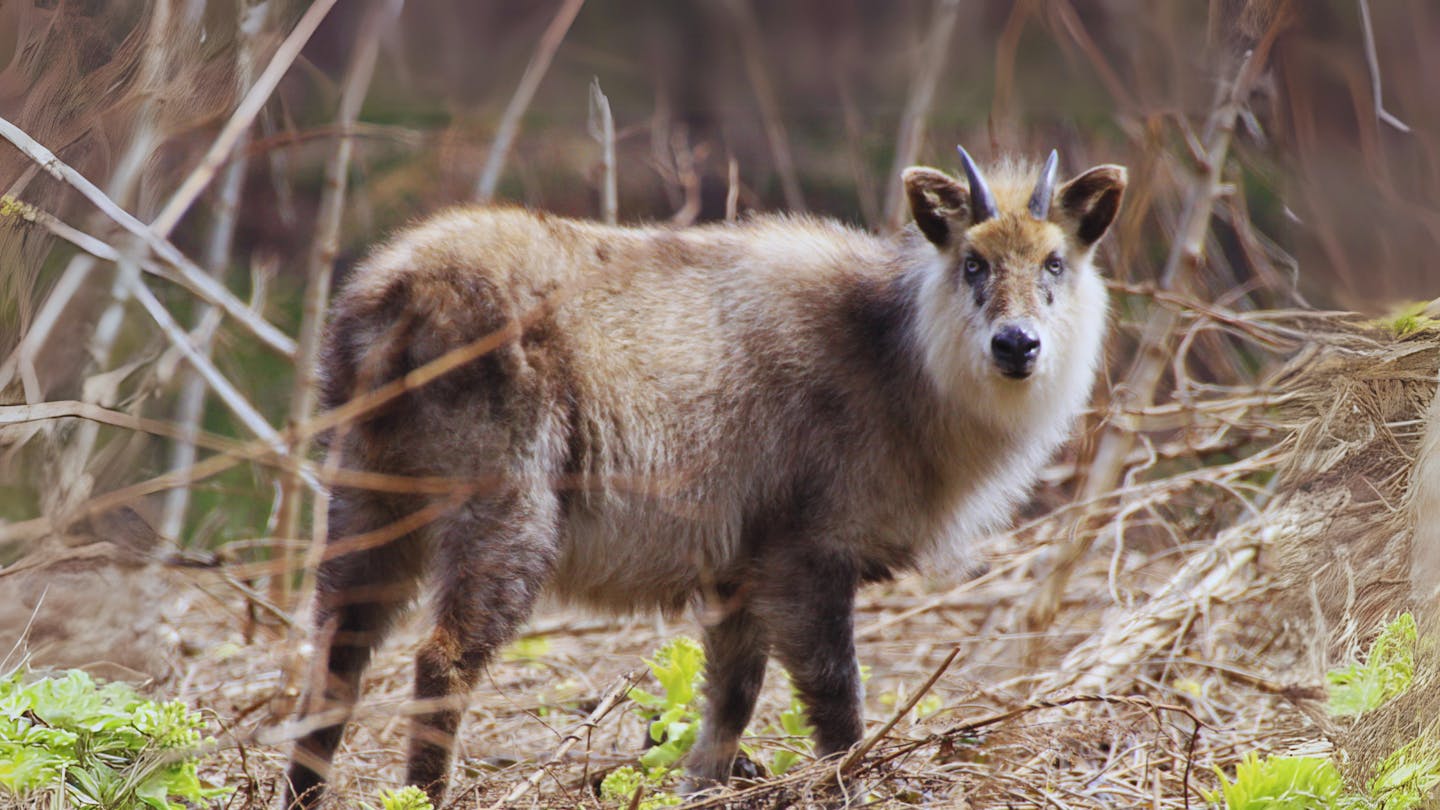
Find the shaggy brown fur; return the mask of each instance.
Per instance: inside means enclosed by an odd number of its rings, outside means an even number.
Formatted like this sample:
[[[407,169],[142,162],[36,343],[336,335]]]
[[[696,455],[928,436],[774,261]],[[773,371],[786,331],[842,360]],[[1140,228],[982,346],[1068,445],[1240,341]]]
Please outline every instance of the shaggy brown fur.
[[[1118,206],[1125,170],[1104,166],[1036,196],[1055,203],[1042,220],[1025,208],[1037,181],[1034,168],[1006,163],[994,173],[995,216],[973,210],[968,186],[932,169],[911,169],[905,179],[919,229],[885,240],[824,220],[778,216],[687,230],[609,227],[502,207],[449,210],[397,237],[359,269],[335,303],[325,363],[330,408],[476,341],[508,335],[495,350],[367,415],[335,436],[346,467],[392,475],[445,477],[469,483],[452,495],[399,495],[344,487],[334,493],[318,611],[328,682],[310,708],[351,707],[372,648],[427,574],[434,587],[434,631],[417,654],[416,697],[438,701],[413,724],[408,780],[442,796],[463,698],[496,648],[512,636],[543,589],[602,610],[678,609],[699,598],[720,618],[706,629],[708,705],[700,740],[687,763],[694,785],[725,781],[771,654],[787,667],[808,708],[819,755],[841,752],[863,735],[850,610],[857,587],[1004,522],[1089,396],[1105,327],[1105,294],[1090,257]],[[312,805],[343,729],[341,722],[312,732],[298,743],[288,801]],[[353,542],[428,507],[441,515],[416,531],[385,542]]]

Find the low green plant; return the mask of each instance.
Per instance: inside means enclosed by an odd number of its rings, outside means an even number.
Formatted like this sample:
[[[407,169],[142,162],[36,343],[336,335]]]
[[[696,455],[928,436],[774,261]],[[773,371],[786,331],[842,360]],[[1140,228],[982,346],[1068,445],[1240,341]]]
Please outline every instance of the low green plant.
[[[543,636],[518,638],[502,650],[501,654],[502,660],[532,664],[539,664],[543,658],[550,650],[550,644],[549,639]]]
[[[1253,751],[1248,753],[1237,767],[1234,781],[1228,780],[1223,772],[1216,768],[1221,790],[1202,792],[1206,802],[1231,810],[1323,810],[1334,807],[1343,790],[1343,781],[1336,767],[1327,759],[1316,757],[1269,757],[1262,759]]]
[[[1251,751],[1238,766],[1232,782],[1217,768],[1221,789],[1204,793],[1205,801],[1228,810],[1410,810],[1420,806],[1440,783],[1440,745],[1421,737],[1395,751],[1378,765],[1374,777],[1366,784],[1364,793],[1345,793],[1342,779],[1333,761],[1320,757],[1269,757],[1261,759]],[[1373,711],[1407,690],[1413,681],[1418,633],[1413,615],[1405,613],[1388,623],[1372,643],[1364,660],[1326,673],[1330,687],[1329,712],[1337,716],[1351,716]]]
[[[772,755],[768,767],[771,774],[777,776],[785,773],[804,757],[814,751],[810,736],[814,730],[807,720],[804,705],[792,683],[790,689],[790,703],[779,715],[779,728],[771,727],[770,733],[783,738],[785,746]]]
[[[1330,713],[1337,716],[1351,716],[1374,710],[1408,689],[1414,674],[1415,652],[1418,636],[1415,620],[1411,614],[1405,613],[1388,623],[1371,645],[1365,660],[1327,673],[1330,694],[1328,706]]]
[[[702,682],[705,659],[703,648],[696,641],[684,636],[678,636],[663,646],[647,664],[663,690],[657,695],[635,688],[628,695],[637,705],[639,713],[650,721],[649,732],[654,745],[641,756],[640,763],[648,771],[659,769],[667,772],[693,747],[698,733],[700,715],[695,705],[697,692]]]
[[[433,806],[428,797],[420,788],[412,785],[397,789],[388,789],[381,792],[380,797],[381,805],[379,810],[433,810]],[[364,805],[367,810],[376,810],[369,805]]]
[[[1389,326],[1396,338],[1403,338],[1428,327],[1436,323],[1435,319],[1428,317],[1426,313],[1428,302],[1413,302],[1402,307],[1387,319],[1382,322]]]
[[[231,789],[205,787],[195,773],[200,748],[211,741],[202,738],[203,718],[178,701],[158,702],[143,698],[126,684],[98,684],[84,671],[73,670],[56,677],[29,679],[22,669],[0,678],[0,794],[43,806],[97,808],[101,810],[184,810],[184,803],[200,804]]]
[[[1376,774],[1366,786],[1368,795],[1375,801],[1369,806],[1383,808],[1387,810],[1407,810],[1421,806],[1435,787],[1440,786],[1440,745],[1428,740],[1414,740],[1391,754],[1376,768]]]
[[[653,810],[657,808],[677,806],[683,803],[683,798],[672,792],[664,789],[662,779],[642,771],[632,766],[622,766],[610,772],[601,782],[600,793],[602,800],[629,807],[637,792],[643,791],[637,810]]]
[[[653,745],[640,756],[639,767],[624,766],[611,771],[601,783],[600,792],[603,800],[629,806],[637,792],[641,792],[640,810],[680,805],[683,800],[670,789],[671,778],[678,763],[693,746],[698,735],[700,716],[696,701],[703,678],[705,659],[703,648],[696,641],[684,636],[679,636],[664,644],[646,663],[661,689],[657,694],[633,687],[627,695],[635,704],[635,712],[647,722],[647,729]]]

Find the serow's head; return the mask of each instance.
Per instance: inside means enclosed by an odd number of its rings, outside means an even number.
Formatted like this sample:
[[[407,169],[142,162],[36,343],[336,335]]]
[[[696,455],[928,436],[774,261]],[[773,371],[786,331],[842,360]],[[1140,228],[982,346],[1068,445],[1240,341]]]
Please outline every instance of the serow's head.
[[[1065,354],[1063,344],[1088,319],[1075,310],[1087,306],[1087,292],[1099,289],[1099,281],[1091,262],[1094,247],[1115,219],[1126,183],[1126,169],[1113,165],[1097,166],[1056,187],[1057,154],[1053,151],[1038,172],[1029,164],[1008,161],[995,167],[990,182],[961,146],[959,151],[966,179],[960,180],[932,168],[913,167],[904,171],[903,182],[916,226],[940,254],[943,276],[940,295],[955,299],[952,314],[966,322],[966,341],[985,354],[993,371],[1006,378],[1022,381]]]

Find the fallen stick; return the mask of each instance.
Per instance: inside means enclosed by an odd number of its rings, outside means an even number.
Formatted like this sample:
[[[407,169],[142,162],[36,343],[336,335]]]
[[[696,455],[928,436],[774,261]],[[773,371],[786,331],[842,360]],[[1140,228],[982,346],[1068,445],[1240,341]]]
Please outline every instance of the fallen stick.
[[[626,674],[615,687],[610,690],[583,723],[570,731],[563,737],[560,744],[548,760],[508,793],[504,798],[491,806],[491,810],[499,810],[512,805],[539,783],[550,767],[559,763],[565,755],[583,736],[582,732],[587,732],[596,727],[605,716],[626,697],[640,677],[641,671],[637,669]]]

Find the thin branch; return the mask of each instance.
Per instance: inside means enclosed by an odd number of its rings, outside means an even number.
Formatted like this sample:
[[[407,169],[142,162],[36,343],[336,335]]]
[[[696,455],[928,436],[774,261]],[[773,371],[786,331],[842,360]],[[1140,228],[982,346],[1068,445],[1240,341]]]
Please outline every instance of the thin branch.
[[[804,211],[806,206],[792,155],[778,100],[763,56],[759,27],[749,0],[729,0],[726,4],[734,20],[746,71],[758,105],[771,155],[780,179],[787,207],[795,211]]]
[[[198,197],[233,150],[271,96],[280,81],[321,22],[335,4],[337,0],[314,0],[291,32],[281,44],[267,66],[217,137],[199,164],[183,182],[154,221],[152,226],[156,235],[168,236],[184,214]],[[293,348],[284,353],[293,353]]]
[[[0,117],[0,136],[9,141],[54,177],[71,185],[111,219],[145,243],[154,254],[176,269],[179,276],[160,270],[160,275],[181,285],[207,302],[219,307],[236,320],[246,326],[265,343],[280,353],[289,356],[295,352],[295,342],[276,327],[260,318],[232,293],[179,251],[174,245],[137,219],[81,174],[57,158],[54,154],[6,119]]]
[[[317,218],[315,239],[307,268],[307,283],[302,306],[302,317],[295,363],[295,379],[289,411],[289,424],[297,424],[308,418],[315,402],[317,362],[325,309],[329,300],[333,265],[338,246],[353,144],[351,137],[341,136],[327,162],[324,189]],[[337,120],[342,131],[349,131],[356,120],[372,79],[379,49],[380,34],[399,16],[404,0],[377,0],[365,18],[342,87]],[[280,537],[297,537],[303,497],[298,476],[282,477],[277,532]],[[281,549],[286,571],[276,578],[272,598],[281,605],[289,604],[291,579],[287,573],[293,561],[293,550],[288,544]],[[302,459],[308,453],[306,440],[298,437],[291,452]]]
[[[618,220],[618,198],[616,168],[615,132],[613,117],[609,101],[602,91],[597,77],[592,80],[589,96],[589,113],[587,125],[589,132],[602,146],[602,167],[601,204],[603,221],[614,226]]]
[[[214,218],[203,262],[211,275],[222,282],[231,251],[238,215],[240,197],[249,161],[244,148],[251,135],[247,126],[237,142],[235,157],[228,163],[214,204]],[[189,468],[196,460],[197,446],[191,437],[197,434],[203,411],[207,390],[204,379],[188,367],[182,367],[175,409],[175,420],[182,433],[171,447],[167,468],[174,470]],[[239,92],[246,92],[253,82],[254,62],[253,46],[261,31],[270,5],[262,1],[251,5],[242,3],[237,26],[236,83]],[[158,527],[163,536],[178,538],[182,532],[190,497],[190,488],[182,485],[167,492]],[[219,323],[211,306],[202,303],[197,309],[193,322],[201,330],[195,336],[195,343],[200,352],[208,357],[211,352],[213,334]]]
[[[1368,0],[1357,0],[1362,24],[1365,54],[1371,80],[1372,93],[1377,119],[1402,132],[1409,133],[1412,128],[1384,109],[1383,100],[1383,88],[1369,5]]]
[[[905,216],[904,194],[900,179],[902,171],[916,162],[924,136],[926,124],[933,102],[935,89],[946,64],[950,44],[960,11],[960,0],[938,0],[934,16],[900,124],[894,161],[886,182],[887,190],[884,219],[889,230],[898,229],[903,224]]]
[[[172,25],[172,7],[169,0],[158,0],[153,6],[146,28],[145,46],[135,85],[143,100],[134,115],[129,141],[109,179],[107,198],[122,204],[137,198],[136,191],[145,177],[145,170],[162,142],[160,98],[166,85],[165,75],[167,64],[175,54],[171,43],[195,32],[182,21]],[[57,480],[57,486],[45,489],[42,499],[45,514],[64,514],[72,504],[89,498],[95,477],[85,474],[99,439],[99,423],[83,421],[61,446],[51,461]],[[109,299],[84,340],[86,356],[92,368],[107,369],[125,319],[129,279],[139,276],[140,270],[131,252],[121,250],[109,292]],[[59,171],[63,165],[56,158],[51,165]]]
[[[557,50],[585,0],[563,0],[563,4],[543,34],[502,117],[482,172],[477,182],[475,197],[479,202],[488,202],[492,200],[512,144],[519,130],[521,119],[545,75]]]
[[[1186,283],[1199,269],[1216,199],[1223,193],[1222,174],[1227,161],[1235,123],[1248,98],[1251,85],[1267,60],[1269,47],[1283,22],[1278,20],[1259,44],[1242,62],[1228,88],[1222,87],[1203,136],[1205,152],[1200,170],[1186,198],[1178,233],[1156,285],[1167,292],[1180,283]],[[1118,403],[1126,407],[1143,408],[1152,403],[1169,359],[1166,346],[1181,316],[1164,307],[1152,309],[1142,332],[1140,348],[1123,385],[1126,396]],[[1056,551],[1056,561],[1027,614],[1027,629],[1036,635],[1030,652],[1038,652],[1039,634],[1053,622],[1071,575],[1096,538],[1091,532],[1079,531]],[[1137,435],[1115,423],[1107,424],[1099,437],[1088,477],[1078,499],[1088,501],[1114,489],[1120,481]]]
[[[503,798],[491,806],[491,810],[497,810],[511,806],[525,795],[541,781],[550,768],[559,763],[572,747],[599,724],[604,717],[625,699],[642,674],[642,670],[635,670],[625,675],[611,688],[585,721],[568,732],[550,758],[525,780],[517,785]]]
[[[895,712],[887,723],[870,736],[861,744],[850,751],[838,768],[841,774],[850,773],[863,760],[864,756],[878,744],[919,702],[934,686],[948,669],[960,653],[961,647],[957,645],[934,671],[924,684],[912,695],[908,701]]]
[[[155,321],[173,345],[180,349],[189,362],[207,381],[220,399],[255,436],[265,441],[277,454],[288,455],[288,449],[282,437],[217,368],[211,359],[196,347],[188,334],[138,277],[130,283],[130,292]]]
[[[169,421],[139,417],[132,414],[103,407],[94,403],[77,400],[58,400],[34,404],[0,406],[0,426],[21,424],[67,418],[77,418],[165,437],[178,438],[187,437],[186,433]],[[196,432],[193,437],[194,443],[217,452],[243,452],[244,443],[206,432]]]
[[[728,160],[728,174],[725,221],[732,222],[736,220],[738,215],[738,206],[740,190],[739,162],[732,156]]]

